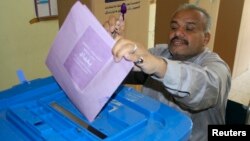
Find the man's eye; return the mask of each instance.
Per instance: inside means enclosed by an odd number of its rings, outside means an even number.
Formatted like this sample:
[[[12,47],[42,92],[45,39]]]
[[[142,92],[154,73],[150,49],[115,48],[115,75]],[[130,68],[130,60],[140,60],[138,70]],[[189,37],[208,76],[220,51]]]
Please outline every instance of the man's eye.
[[[193,26],[188,26],[187,28],[186,26],[186,31],[194,31],[195,29],[195,27]]]
[[[171,26],[171,28],[170,26],[171,30],[176,30],[177,28],[177,26]]]
[[[176,28],[175,27],[171,27],[171,30],[175,30]]]

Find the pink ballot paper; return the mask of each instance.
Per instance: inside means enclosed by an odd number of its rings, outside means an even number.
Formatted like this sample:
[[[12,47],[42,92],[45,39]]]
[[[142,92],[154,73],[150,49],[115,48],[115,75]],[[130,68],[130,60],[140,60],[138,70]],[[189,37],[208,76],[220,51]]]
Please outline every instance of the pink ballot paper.
[[[94,120],[103,107],[121,83],[132,68],[133,63],[123,60],[118,63],[114,62],[111,50],[115,42],[114,40],[107,32],[95,17],[86,6],[77,1],[71,9],[53,43],[46,60],[46,64],[54,77],[59,84],[73,103],[78,109],[90,122]]]

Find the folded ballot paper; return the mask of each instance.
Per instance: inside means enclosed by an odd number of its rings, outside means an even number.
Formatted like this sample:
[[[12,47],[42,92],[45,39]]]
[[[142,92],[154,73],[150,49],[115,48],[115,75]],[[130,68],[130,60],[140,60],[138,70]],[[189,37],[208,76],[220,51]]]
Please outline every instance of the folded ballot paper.
[[[80,2],[78,0],[71,9],[59,31],[53,43],[46,60],[46,64],[49,69],[56,80],[65,92],[72,102],[78,109],[91,123],[95,118],[112,95],[132,68],[133,63],[123,60],[120,63],[114,62],[111,50],[115,42],[114,40],[107,32],[87,7]]]

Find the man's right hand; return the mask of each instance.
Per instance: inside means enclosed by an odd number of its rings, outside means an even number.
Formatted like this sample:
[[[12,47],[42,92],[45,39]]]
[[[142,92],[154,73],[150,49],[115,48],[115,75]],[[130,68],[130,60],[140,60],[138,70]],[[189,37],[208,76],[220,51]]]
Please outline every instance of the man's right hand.
[[[105,21],[103,25],[104,27],[113,38],[115,38],[117,36],[123,36],[125,25],[125,21],[123,21],[123,19],[122,14],[121,14],[118,19],[113,15],[112,14],[106,22]]]

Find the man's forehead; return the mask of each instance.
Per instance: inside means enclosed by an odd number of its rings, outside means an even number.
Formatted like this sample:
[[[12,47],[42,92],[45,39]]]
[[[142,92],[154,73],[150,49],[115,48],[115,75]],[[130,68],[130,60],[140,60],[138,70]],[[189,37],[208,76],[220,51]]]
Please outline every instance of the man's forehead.
[[[192,9],[184,9],[186,10],[181,10],[177,12],[173,15],[172,19],[177,19],[192,20],[201,20],[202,18],[202,13],[199,11]]]
[[[171,23],[176,23],[183,22],[187,24],[196,24],[201,22],[202,20],[202,13],[196,10],[192,9],[185,9],[187,10],[182,10],[175,13],[172,18]]]

